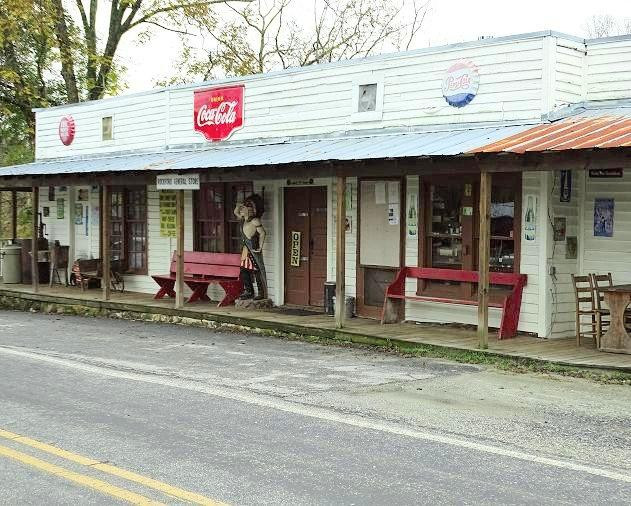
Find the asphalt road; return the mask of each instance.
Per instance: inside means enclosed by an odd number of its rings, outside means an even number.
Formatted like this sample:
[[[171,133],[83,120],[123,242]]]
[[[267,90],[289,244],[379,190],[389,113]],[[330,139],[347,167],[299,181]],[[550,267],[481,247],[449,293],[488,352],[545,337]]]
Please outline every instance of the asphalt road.
[[[578,380],[504,373],[477,367],[375,352],[177,326],[0,311],[0,504],[108,504],[128,502],[266,504],[629,504],[631,497],[631,388]]]

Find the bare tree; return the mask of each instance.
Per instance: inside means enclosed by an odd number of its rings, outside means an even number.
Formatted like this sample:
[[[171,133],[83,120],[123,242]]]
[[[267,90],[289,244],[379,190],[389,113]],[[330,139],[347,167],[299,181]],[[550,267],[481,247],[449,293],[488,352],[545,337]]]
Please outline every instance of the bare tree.
[[[584,25],[585,34],[590,38],[598,38],[631,34],[631,18],[616,18],[608,13],[603,15],[594,15],[587,20]]]
[[[245,7],[229,6],[232,16],[220,29],[214,30],[202,24],[198,26],[201,35],[211,42],[201,50],[194,47],[184,38],[185,48],[179,62],[177,76],[166,82],[170,83],[187,81],[201,78],[206,79],[218,75],[243,75],[273,70],[355,58],[390,50],[409,49],[413,44],[428,11],[429,0],[314,0],[311,9],[305,11],[304,4],[297,5],[293,0],[256,0]]]

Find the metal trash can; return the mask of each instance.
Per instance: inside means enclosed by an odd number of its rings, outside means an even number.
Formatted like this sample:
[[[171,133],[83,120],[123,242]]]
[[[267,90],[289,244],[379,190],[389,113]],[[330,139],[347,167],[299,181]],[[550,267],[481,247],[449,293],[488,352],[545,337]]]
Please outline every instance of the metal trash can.
[[[2,281],[6,284],[18,284],[22,282],[21,261],[21,252],[22,248],[20,245],[10,244],[4,246],[0,251],[0,256],[2,260]]]
[[[330,316],[334,316],[335,312],[334,307],[334,301],[336,289],[336,282],[325,282],[324,285],[324,313]]]
[[[347,296],[345,299],[345,319],[349,319],[355,317],[355,297]],[[335,313],[336,297],[333,297],[333,316]]]

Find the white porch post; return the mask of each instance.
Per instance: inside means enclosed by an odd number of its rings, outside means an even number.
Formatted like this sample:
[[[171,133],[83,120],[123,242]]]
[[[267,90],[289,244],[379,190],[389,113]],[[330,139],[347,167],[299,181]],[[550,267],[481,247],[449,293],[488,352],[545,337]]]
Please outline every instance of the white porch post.
[[[337,176],[336,183],[337,191],[336,214],[336,294],[335,315],[336,327],[342,329],[345,318],[345,251],[346,233],[345,229],[346,213],[346,176]]]
[[[38,215],[39,205],[39,186],[32,186],[32,229],[31,252],[31,269],[32,289],[36,294],[39,290],[38,254],[39,213]]]
[[[490,242],[490,214],[491,192],[491,174],[487,172],[481,172],[480,181],[480,208],[479,213],[480,217],[479,244],[479,263],[478,302],[478,329],[479,347],[482,349],[488,349],[488,324],[489,282]]]

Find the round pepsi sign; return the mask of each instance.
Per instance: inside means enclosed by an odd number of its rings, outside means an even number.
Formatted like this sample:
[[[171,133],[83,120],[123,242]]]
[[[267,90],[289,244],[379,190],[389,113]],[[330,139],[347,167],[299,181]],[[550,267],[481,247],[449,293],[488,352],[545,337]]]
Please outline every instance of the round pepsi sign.
[[[442,87],[443,96],[448,103],[452,106],[460,108],[465,106],[473,100],[477,93],[479,85],[479,76],[478,69],[472,62],[466,61],[460,61],[451,66],[447,71],[443,80]]]
[[[66,116],[60,119],[58,131],[60,140],[65,146],[69,146],[73,142],[75,134],[75,122],[72,116]]]

